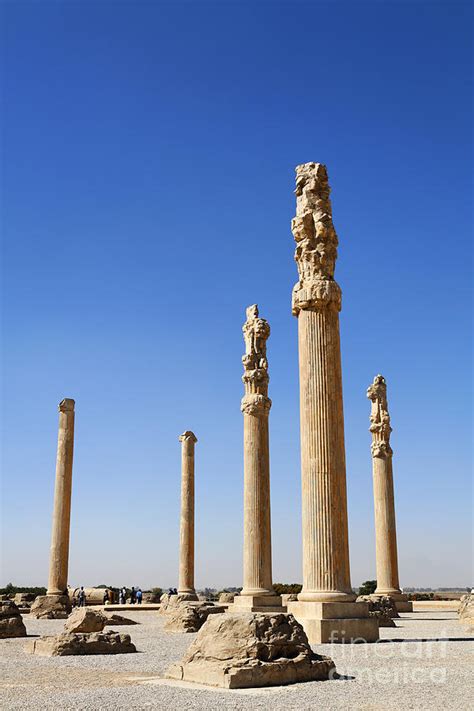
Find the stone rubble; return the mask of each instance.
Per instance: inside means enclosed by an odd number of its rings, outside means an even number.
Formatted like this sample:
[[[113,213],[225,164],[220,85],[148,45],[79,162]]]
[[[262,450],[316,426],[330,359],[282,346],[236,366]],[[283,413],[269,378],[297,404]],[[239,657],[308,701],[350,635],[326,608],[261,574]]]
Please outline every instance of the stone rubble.
[[[26,629],[20,612],[17,606],[13,601],[6,600],[0,602],[0,638],[2,639],[16,637],[22,637],[26,636]]]
[[[169,678],[231,689],[281,685],[305,681],[326,680],[335,673],[335,665],[331,659],[313,652],[302,627],[293,616],[278,613],[273,615],[243,612],[210,617],[197,635],[181,662],[170,667],[165,675]]]

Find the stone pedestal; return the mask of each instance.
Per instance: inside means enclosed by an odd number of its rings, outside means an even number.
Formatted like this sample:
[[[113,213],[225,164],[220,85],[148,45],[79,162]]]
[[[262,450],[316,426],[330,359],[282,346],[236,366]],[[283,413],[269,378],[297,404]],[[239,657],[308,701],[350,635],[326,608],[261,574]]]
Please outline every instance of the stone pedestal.
[[[245,392],[241,405],[244,421],[244,539],[243,562],[243,589],[234,601],[234,608],[250,611],[282,611],[281,598],[274,593],[272,582],[271,536],[270,494],[269,435],[268,419],[272,401],[268,398],[268,364],[266,354],[266,341],[270,334],[270,327],[266,320],[259,318],[258,305],[253,305],[247,308],[247,319],[243,327],[246,352],[242,359],[244,370],[243,380]]]
[[[412,611],[412,605],[401,591],[399,582],[395,509],[392,462],[393,453],[390,443],[390,434],[392,430],[388,408],[386,382],[382,375],[377,375],[367,391],[367,397],[372,401],[370,420],[370,431],[372,435],[371,449],[373,468],[373,480],[375,519],[377,587],[374,594],[374,598],[385,595],[390,597],[394,600],[398,611]]]
[[[357,602],[298,602],[288,602],[288,610],[302,625],[311,644],[373,642],[379,639],[378,623],[376,619],[369,617],[369,609],[367,603]]]
[[[300,278],[293,291],[292,310],[298,321],[302,491],[303,587],[296,603],[289,604],[288,608],[303,625],[311,643],[327,640],[334,631],[334,641],[349,641],[359,636],[371,641],[378,638],[377,622],[368,617],[367,604],[356,603],[350,580],[341,363],[339,325],[339,312],[341,308],[341,290],[333,278],[337,252],[337,237],[333,224],[326,167],[320,164],[310,163],[296,167],[297,213],[291,224],[296,244],[295,258]],[[338,638],[346,631],[345,640]]]
[[[178,595],[187,595],[187,600],[197,600],[194,584],[194,452],[197,439],[193,432],[187,430],[178,438],[182,445],[182,465],[181,498],[180,541],[179,577]]]
[[[58,597],[63,596],[67,590],[70,526],[74,433],[75,403],[73,399],[66,398],[59,403],[59,423],[53,517],[49,575],[47,595]]]

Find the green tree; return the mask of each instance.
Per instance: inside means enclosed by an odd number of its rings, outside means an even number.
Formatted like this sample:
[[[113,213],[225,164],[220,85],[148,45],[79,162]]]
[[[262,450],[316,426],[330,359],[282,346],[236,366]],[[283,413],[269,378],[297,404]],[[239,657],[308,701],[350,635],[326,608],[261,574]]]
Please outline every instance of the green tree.
[[[296,594],[300,593],[302,589],[302,585],[294,583],[293,584],[289,584],[275,583],[273,586],[274,590],[277,595],[286,594]]]
[[[377,585],[377,581],[375,580],[368,580],[363,583],[359,589],[359,595],[370,595],[374,593],[376,589]]]

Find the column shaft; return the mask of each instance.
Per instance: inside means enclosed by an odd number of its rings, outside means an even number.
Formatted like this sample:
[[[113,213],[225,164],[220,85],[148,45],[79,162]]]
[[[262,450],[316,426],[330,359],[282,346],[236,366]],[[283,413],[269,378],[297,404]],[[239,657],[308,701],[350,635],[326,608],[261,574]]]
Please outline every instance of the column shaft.
[[[258,416],[244,413],[244,554],[243,558],[244,586],[241,595],[274,595],[272,583],[271,536],[268,423],[268,415]]]
[[[182,445],[182,464],[181,497],[180,542],[179,579],[178,594],[194,594],[194,516],[194,454],[196,438],[192,432],[185,432],[180,438]]]
[[[350,580],[346,487],[342,390],[338,313],[334,308],[323,307],[315,310],[301,310],[298,316],[300,385],[300,405],[302,484],[303,566],[303,588],[298,599],[320,601],[354,600]]]
[[[392,455],[385,457],[373,457],[373,471],[376,543],[376,563],[377,585],[376,594],[396,595],[401,592],[399,585],[397,545],[392,464]]]
[[[59,406],[59,423],[55,486],[49,575],[47,595],[61,595],[67,590],[70,529],[70,523],[74,434],[74,399],[64,399]]]

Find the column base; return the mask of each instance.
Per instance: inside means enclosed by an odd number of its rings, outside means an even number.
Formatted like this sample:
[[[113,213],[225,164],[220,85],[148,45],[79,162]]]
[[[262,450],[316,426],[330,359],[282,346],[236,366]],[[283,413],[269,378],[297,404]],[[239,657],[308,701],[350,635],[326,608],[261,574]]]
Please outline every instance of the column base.
[[[368,604],[361,602],[309,602],[300,601],[288,603],[287,609],[303,627],[310,644],[375,642],[379,639],[379,627],[377,619],[369,616]]]
[[[407,595],[396,590],[392,591],[384,591],[376,590],[371,596],[370,594],[371,599],[377,600],[381,595],[390,597],[393,601],[395,605],[397,612],[413,612],[413,605],[412,601],[409,601]]]
[[[71,612],[72,608],[68,595],[54,595],[48,594],[44,596],[37,596],[30,610],[31,617],[53,619],[66,619]]]
[[[178,601],[198,601],[199,599],[197,593],[194,591],[179,591],[179,589],[176,597],[177,597]]]
[[[273,595],[239,595],[235,597],[232,605],[229,605],[228,611],[239,612],[237,611],[254,612],[266,612],[270,613],[279,612],[281,613],[286,611],[286,609],[282,604],[282,600],[280,595],[271,594]]]

